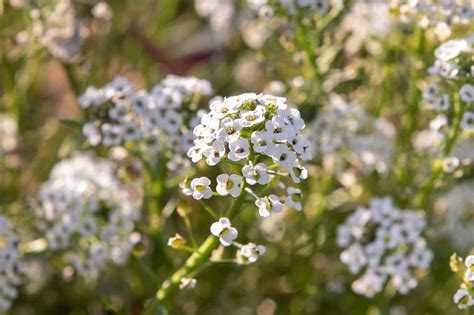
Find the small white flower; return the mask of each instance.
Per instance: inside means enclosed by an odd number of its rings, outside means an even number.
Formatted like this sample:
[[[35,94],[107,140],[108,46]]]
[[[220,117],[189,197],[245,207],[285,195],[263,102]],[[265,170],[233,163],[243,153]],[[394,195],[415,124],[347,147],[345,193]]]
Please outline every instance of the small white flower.
[[[207,147],[203,152],[203,153],[206,157],[206,163],[211,166],[215,165],[220,162],[220,161],[225,154],[225,152],[226,152],[224,143],[220,141],[215,141],[212,145],[212,146]],[[194,163],[194,159],[193,157],[193,161]]]
[[[119,121],[124,121],[128,113],[128,107],[126,103],[122,101],[117,103],[116,102],[115,106],[111,107],[108,112],[109,117],[114,120]]]
[[[236,174],[231,174],[230,176],[227,174],[220,174],[217,178],[217,183],[216,192],[223,196],[230,194],[232,197],[236,197],[240,195],[240,190],[242,182],[242,177]]]
[[[164,119],[165,123],[163,127],[169,134],[176,134],[181,126],[183,122],[183,116],[179,113],[173,110],[168,110],[164,116]]]
[[[473,305],[474,305],[474,300],[471,296],[468,291],[462,288],[461,288],[456,291],[456,292],[453,297],[453,300],[455,304],[457,304],[459,309],[465,309]]]
[[[257,183],[261,185],[265,185],[266,184],[270,181],[270,177],[267,171],[266,165],[262,163],[259,163],[254,166],[249,165],[245,165],[242,169],[242,174],[243,174],[245,178],[247,183],[251,185],[255,185]]]
[[[257,261],[259,257],[263,255],[266,251],[266,250],[265,246],[261,245],[257,245],[253,243],[249,243],[247,244],[242,246],[239,251],[240,256],[241,260],[241,263],[253,263]]]
[[[150,98],[147,92],[145,91],[139,91],[131,95],[129,99],[132,104],[132,109],[136,114],[143,115],[150,109]]]
[[[468,268],[474,267],[474,255],[469,255],[471,256],[467,256],[465,260],[465,266]]]
[[[257,106],[255,110],[245,110],[240,113],[240,117],[239,122],[242,127],[250,127],[254,125],[258,124],[265,120],[265,108],[261,105]]]
[[[272,151],[275,145],[274,146],[273,139],[273,135],[268,132],[264,132],[256,131],[252,133],[251,138],[253,146],[254,151],[258,153],[260,153],[264,152],[267,154],[271,154]]]
[[[78,97],[78,102],[81,107],[85,109],[90,107],[99,105],[105,102],[107,99],[102,89],[98,89],[95,87],[91,86],[86,89],[86,90],[82,95]]]
[[[278,117],[274,117],[271,121],[267,121],[265,124],[266,131],[273,135],[274,139],[278,141],[283,141],[287,140],[291,131],[283,119],[284,118]]]
[[[474,112],[466,111],[463,116],[461,123],[461,128],[465,130],[472,131],[474,131]]]
[[[121,97],[128,95],[133,92],[133,86],[126,78],[121,76],[118,76],[114,78],[112,82],[108,83],[104,88],[104,90],[105,96],[109,98],[114,97],[118,98]]]
[[[351,246],[341,253],[340,258],[343,263],[347,265],[351,273],[355,274],[359,272],[368,262],[367,257],[364,252],[363,248],[360,243],[355,242]]]
[[[433,109],[440,111],[445,111],[449,109],[450,103],[449,95],[445,94],[444,95],[437,99],[433,102]]]
[[[179,185],[179,186],[181,189],[183,194],[189,196],[191,196],[193,193],[193,189],[191,187],[191,182],[190,184],[189,179],[185,178]]]
[[[272,194],[267,197],[260,198],[256,200],[255,204],[259,209],[259,215],[263,217],[267,217],[271,215],[271,213],[277,213],[281,212],[282,208],[282,205],[277,195]]]
[[[113,13],[111,7],[107,2],[101,1],[102,2],[97,2],[94,6],[91,11],[93,16],[98,19],[109,20],[112,18]]]
[[[474,102],[474,85],[466,83],[466,84],[463,85],[460,90],[459,93],[461,100],[467,103],[471,103]]]
[[[290,150],[286,144],[277,144],[273,153],[272,154],[272,158],[274,162],[279,164],[287,168],[295,164],[297,157],[295,152]]]
[[[88,122],[83,125],[82,131],[84,135],[92,146],[94,146],[98,145],[101,141],[102,140],[102,136],[99,128],[96,123],[92,122]]]
[[[238,120],[234,120],[228,117],[226,117],[221,121],[221,125],[219,130],[217,132],[217,140],[224,142],[226,141],[228,142],[232,142],[238,140],[240,136],[240,131],[242,128],[242,126]]]
[[[440,93],[438,84],[434,83],[431,83],[423,92],[423,98],[428,101],[434,101],[440,97],[439,93]]]
[[[210,179],[206,177],[199,177],[201,178],[196,178],[191,181],[191,189],[193,190],[192,195],[194,199],[198,200],[203,199],[207,199],[211,198],[212,194],[212,191],[210,187],[209,187],[211,183]]]
[[[288,108],[290,109],[280,110],[279,113],[283,118],[284,122],[288,125],[293,127],[295,131],[296,130],[303,129],[305,126],[304,120],[301,118],[301,114],[298,110],[293,108]]]
[[[185,243],[185,241],[182,236],[177,233],[176,233],[174,237],[170,237],[168,240],[167,245],[173,248],[178,248]]]
[[[101,126],[101,130],[103,135],[103,139],[102,141],[105,146],[113,146],[118,145],[121,143],[122,139],[122,134],[123,132],[121,127],[117,125],[113,125],[106,123]]]
[[[240,138],[235,141],[231,142],[229,145],[230,151],[228,155],[228,158],[233,161],[238,161],[247,157],[250,153],[248,140],[243,138]]]
[[[454,172],[459,166],[460,165],[460,161],[458,157],[453,156],[451,157],[445,157],[447,158],[443,159],[442,164],[443,171],[450,173]]]
[[[142,137],[142,133],[139,127],[136,123],[132,121],[122,126],[123,137],[124,141],[132,141],[140,139]]]
[[[441,46],[436,49],[434,55],[435,53],[436,58],[443,61],[448,61],[456,57],[462,52],[467,50],[468,48],[468,44],[466,40],[464,39],[460,39],[462,40],[451,40],[442,44]]]
[[[302,193],[300,189],[291,187],[288,187],[287,190],[288,195],[285,201],[285,205],[289,208],[292,208],[298,211],[302,210],[301,200],[302,196]]]
[[[220,238],[219,239],[219,240],[222,245],[226,247],[231,245],[233,241],[237,238],[238,234],[238,233],[237,229],[231,226],[231,223],[229,219],[225,217],[221,217],[218,222],[215,222],[211,225],[210,230],[213,235]]]

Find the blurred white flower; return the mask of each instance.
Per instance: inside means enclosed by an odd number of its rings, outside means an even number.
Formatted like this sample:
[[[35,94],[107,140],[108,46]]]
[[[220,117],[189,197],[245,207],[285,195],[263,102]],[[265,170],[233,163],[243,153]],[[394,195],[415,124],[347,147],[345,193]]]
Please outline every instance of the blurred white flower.
[[[255,263],[261,255],[262,256],[266,251],[266,250],[265,246],[261,245],[257,245],[253,243],[249,243],[244,245],[243,245],[237,253],[237,258],[240,264],[244,264]]]
[[[17,286],[21,285],[23,275],[24,275],[22,258],[19,249],[19,238],[13,229],[12,223],[4,216],[0,214],[0,292],[0,311],[4,312],[10,308],[13,301],[17,298],[18,294]]]
[[[360,207],[351,215],[347,218],[345,223],[339,226],[337,230],[337,245],[346,249],[341,253],[341,260],[353,274],[358,273],[365,267],[365,274],[353,283],[352,288],[356,293],[371,297],[383,290],[386,280],[390,278],[391,285],[402,294],[406,294],[418,284],[415,275],[415,270],[428,268],[433,257],[432,251],[427,248],[426,242],[421,234],[426,225],[425,219],[420,213],[412,211],[399,209],[394,206],[390,197],[372,199],[369,208]]]
[[[50,173],[48,181],[42,184],[38,196],[39,205],[35,210],[38,229],[44,233],[50,249],[64,252],[66,262],[73,265],[78,273],[91,278],[96,278],[109,262],[119,265],[124,265],[133,248],[140,240],[140,234],[134,232],[135,222],[139,219],[141,210],[141,190],[139,186],[139,182],[126,184],[116,176],[118,168],[117,164],[110,160],[99,158],[90,153],[77,153],[70,158],[60,161],[55,165]]]

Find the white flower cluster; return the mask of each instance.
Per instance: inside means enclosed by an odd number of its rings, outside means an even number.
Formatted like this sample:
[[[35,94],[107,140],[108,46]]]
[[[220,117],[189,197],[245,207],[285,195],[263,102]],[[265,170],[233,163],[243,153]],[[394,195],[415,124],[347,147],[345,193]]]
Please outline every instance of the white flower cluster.
[[[464,281],[456,292],[453,297],[453,302],[457,305],[459,309],[465,309],[469,308],[474,305],[474,255],[471,255],[465,258],[464,264],[466,268],[464,275]]]
[[[452,40],[444,43],[435,50],[436,61],[429,69],[430,74],[437,77],[437,80],[426,88],[423,93],[423,97],[429,109],[447,113],[451,112],[452,93],[457,93],[460,100],[464,103],[465,108],[461,123],[461,129],[470,132],[474,132],[474,85],[472,81],[474,74],[474,69],[471,58],[474,51],[473,47],[474,41],[474,34],[469,37],[464,39]],[[442,114],[436,118],[438,123],[434,123],[439,131],[450,124],[447,115]],[[453,91],[453,86],[456,86],[459,90]]]
[[[5,311],[9,309],[13,300],[17,298],[18,292],[16,286],[21,285],[21,279],[24,274],[22,270],[23,268],[20,260],[19,245],[19,240],[12,228],[11,223],[7,218],[0,214],[0,311]]]
[[[299,211],[302,207],[300,202],[302,197],[301,190],[293,187],[286,187],[281,180],[278,185],[288,193],[287,198],[272,194],[260,197],[248,186],[270,185],[271,180],[289,177],[295,184],[308,177],[308,173],[301,162],[312,158],[310,143],[301,133],[305,125],[298,110],[288,107],[285,98],[261,94],[248,93],[229,97],[210,103],[210,112],[202,117],[201,123],[194,128],[195,139],[194,146],[189,149],[188,155],[194,163],[204,159],[209,166],[224,164],[232,167],[235,173],[217,175],[216,194],[222,196],[230,195],[235,198],[241,196],[244,190],[253,196],[260,216],[267,217],[282,210],[284,205]],[[190,180],[186,179],[181,185],[183,193],[198,200],[211,198],[213,194],[210,178],[200,177]],[[237,230],[231,226],[228,218],[222,218],[211,226],[211,233],[219,238],[222,245],[229,246],[238,235]],[[257,253],[263,253],[264,249],[253,244],[241,248],[239,256],[244,257],[250,262],[255,262]]]
[[[393,155],[395,142],[395,129],[393,125],[384,118],[376,118],[365,112],[361,105],[355,102],[347,102],[341,97],[336,95],[332,95],[329,102],[329,106],[325,107],[318,115],[313,123],[309,137],[312,141],[315,152],[315,156],[320,157],[336,154],[346,153],[348,160],[364,172],[369,171],[376,170],[381,173],[387,172],[390,167]]]
[[[474,212],[474,180],[467,180],[455,185],[450,191],[449,191],[441,196],[437,201],[435,205],[435,209],[440,215],[442,221],[439,229],[439,233],[447,237],[451,242],[454,247],[461,251],[466,251],[473,244],[465,241],[473,238],[474,217],[472,215]]]
[[[413,21],[417,22],[420,27],[432,29],[437,36],[442,40],[448,38],[452,32],[451,28],[456,25],[467,25],[472,24],[474,13],[473,4],[471,0],[425,0],[421,1],[417,0],[390,0],[391,7],[398,12],[402,22],[408,22]]]
[[[236,197],[240,195],[243,182],[249,185],[267,185],[274,176],[289,176],[296,184],[307,177],[307,171],[300,162],[311,159],[312,155],[309,141],[303,136],[302,131],[305,125],[298,110],[288,107],[285,98],[261,94],[248,93],[237,96],[233,96],[211,103],[210,112],[202,117],[201,123],[194,128],[195,139],[194,146],[189,149],[188,155],[194,163],[204,159],[208,165],[213,166],[220,163],[237,164],[243,166],[238,174],[222,174],[217,177],[217,186],[216,190],[219,195],[229,195]],[[196,199],[209,199],[212,195],[211,180],[205,177],[192,179],[191,183],[183,183],[182,187],[185,194],[191,195]],[[271,196],[260,198],[256,202],[260,209],[281,209],[280,199]],[[278,168],[283,168],[287,173],[278,173]]]
[[[375,45],[370,45],[372,37],[375,37],[381,39],[391,30],[392,24],[389,14],[389,6],[387,1],[376,1],[356,0],[350,8],[348,12],[341,21],[340,28],[344,35],[349,34],[345,47],[345,49],[349,54],[353,54],[360,50],[360,49],[365,42],[369,43],[366,48],[370,50]]]
[[[347,265],[351,273],[356,274],[365,268],[365,272],[359,279],[352,283],[352,288],[355,293],[371,297],[382,291],[388,278],[395,289],[402,294],[406,294],[417,285],[416,270],[423,270],[428,268],[434,255],[427,247],[425,239],[420,236],[427,223],[421,214],[417,212],[399,209],[394,206],[391,197],[371,199],[369,208],[360,207],[351,215],[347,218],[346,222],[337,228],[337,246],[345,248],[340,257],[342,262]]]
[[[202,17],[207,19],[209,23],[211,29],[219,41],[225,41],[229,40],[232,28],[236,13],[236,5],[235,0],[222,0],[218,1],[212,0],[195,0],[194,3],[195,9],[197,14]]]
[[[96,278],[107,263],[112,262],[117,265],[124,265],[136,243],[140,241],[140,234],[134,232],[135,222],[139,219],[141,210],[141,191],[134,183],[126,184],[116,176],[118,171],[116,163],[110,160],[96,157],[90,153],[78,153],[68,159],[62,160],[54,166],[46,183],[42,184],[38,197],[39,205],[35,211],[38,229],[44,233],[50,249],[64,251],[65,260],[73,265],[78,273],[90,278]]]
[[[70,0],[61,0],[53,7],[45,6],[40,9],[34,9],[29,12],[33,21],[33,35],[37,37],[42,45],[46,47],[52,55],[66,62],[70,62],[79,54],[87,32],[85,28],[76,16],[76,13],[73,4]]]
[[[0,158],[3,158],[7,153],[14,151],[18,144],[18,128],[16,120],[8,113],[0,113]]]
[[[101,88],[89,87],[78,99],[79,104],[89,112],[90,120],[83,127],[83,133],[92,145],[102,144],[109,147],[121,145],[134,144],[150,154],[154,154],[165,148],[173,153],[167,168],[177,170],[181,164],[186,162],[183,156],[193,144],[194,136],[192,131],[199,121],[203,111],[198,111],[197,107],[200,97],[211,95],[213,92],[209,82],[192,77],[184,77],[169,75],[149,92],[142,90],[135,92],[132,84],[123,77],[117,77],[111,82]]]
[[[328,13],[328,12],[331,7],[330,0],[267,0],[247,0],[249,5],[252,9],[262,11],[262,7],[266,11],[273,11],[277,12],[280,10],[287,14],[294,15],[299,12],[298,11],[310,14],[316,14],[322,16]],[[266,9],[267,6],[270,9]]]

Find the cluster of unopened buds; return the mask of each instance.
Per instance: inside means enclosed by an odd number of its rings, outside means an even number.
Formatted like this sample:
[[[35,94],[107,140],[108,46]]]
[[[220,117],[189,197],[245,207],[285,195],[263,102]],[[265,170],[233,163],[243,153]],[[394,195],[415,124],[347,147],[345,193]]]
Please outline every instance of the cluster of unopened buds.
[[[13,230],[11,223],[5,216],[0,215],[0,311],[5,311],[9,309],[13,300],[17,298],[18,292],[16,286],[20,285],[23,274],[23,269],[20,257],[19,244],[19,238]]]
[[[135,91],[132,84],[123,77],[117,77],[111,82],[101,88],[89,87],[78,99],[80,106],[88,111],[89,120],[83,127],[83,132],[91,145],[101,144],[108,147],[123,145],[133,150],[137,149],[152,155],[166,149],[171,151],[172,155],[168,157],[169,161],[168,166],[169,170],[175,170],[186,161],[183,157],[193,143],[194,137],[192,130],[198,123],[203,112],[197,110],[201,96],[208,96],[213,93],[210,82],[192,77],[181,77],[170,74],[149,92],[143,90]]]
[[[53,167],[48,180],[41,186],[38,198],[39,204],[35,212],[37,219],[37,228],[43,233],[51,250],[61,252],[67,263],[73,266],[78,273],[92,279],[97,277],[110,261],[117,265],[125,265],[133,248],[140,240],[140,234],[134,231],[135,222],[139,219],[141,211],[140,188],[132,183],[126,184],[117,177],[117,166],[114,161],[96,157],[90,153],[78,153],[68,159],[62,160]]]
[[[202,177],[187,179],[181,183],[182,193],[198,200],[209,199],[214,196],[230,196],[234,198],[241,198],[249,195],[254,198],[260,217],[266,217],[282,211],[284,206],[300,211],[302,194],[298,188],[285,186],[283,179],[287,178],[295,183],[307,178],[309,174],[301,162],[311,159],[312,155],[309,141],[303,136],[302,131],[305,125],[298,110],[288,107],[285,98],[261,94],[248,93],[236,96],[228,97],[210,104],[210,112],[202,116],[201,123],[194,128],[195,139],[194,146],[189,149],[188,155],[195,163],[204,159],[209,166],[226,168],[233,171],[217,175],[214,193],[211,179]],[[237,229],[231,226],[231,218],[222,217],[211,226],[211,233],[219,238],[221,244],[226,247],[233,244],[238,235]],[[243,262],[254,262],[265,251],[264,247],[251,243],[244,245],[236,244],[239,248],[238,259]],[[274,194],[266,194],[267,189],[277,186],[288,194],[285,198]]]
[[[341,254],[341,260],[349,269],[351,273],[355,274],[360,272],[365,267],[366,269],[362,277],[352,283],[352,290],[359,294],[371,297],[382,291],[388,278],[395,289],[402,294],[406,294],[417,285],[416,271],[428,269],[434,254],[427,248],[425,239],[420,235],[427,224],[422,215],[417,212],[399,209],[394,206],[390,197],[372,199],[369,208],[360,207],[351,215],[347,218],[346,222],[337,228],[337,246],[346,248]]]
[[[451,258],[451,262],[450,262],[452,271],[461,274],[462,282],[459,289],[456,292],[453,297],[453,302],[457,305],[459,309],[465,309],[469,308],[474,305],[474,255],[471,255],[465,258],[463,265],[463,259],[455,254]]]

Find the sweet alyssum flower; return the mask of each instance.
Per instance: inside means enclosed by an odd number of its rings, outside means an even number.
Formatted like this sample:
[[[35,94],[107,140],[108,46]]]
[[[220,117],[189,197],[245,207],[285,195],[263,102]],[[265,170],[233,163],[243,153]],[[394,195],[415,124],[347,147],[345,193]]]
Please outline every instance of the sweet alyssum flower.
[[[213,166],[223,163],[241,163],[241,171],[236,174],[221,174],[217,179],[217,190],[220,195],[225,195],[229,193],[234,197],[240,196],[240,188],[243,181],[250,185],[266,185],[278,172],[274,169],[269,169],[268,161],[276,167],[287,171],[286,175],[297,183],[308,176],[306,170],[300,162],[312,158],[309,141],[300,133],[305,125],[297,110],[288,108],[284,98],[267,95],[250,93],[230,97],[214,102],[210,105],[211,111],[203,116],[200,124],[194,128],[195,137],[194,146],[189,149],[188,156],[196,162],[203,158],[209,166]],[[278,195],[272,195],[267,197],[263,196],[256,201],[260,213],[267,215],[271,212],[280,212],[282,204]],[[208,180],[201,188],[210,198],[210,191],[205,188],[211,184]],[[196,193],[195,199],[202,198],[201,193]]]
[[[322,158],[337,157],[342,156],[351,163],[358,169],[365,173],[375,170],[381,173],[386,173],[390,168],[394,152],[395,140],[396,135],[394,126],[387,120],[381,117],[375,117],[366,113],[362,106],[356,102],[347,102],[340,96],[331,94],[329,103],[318,115],[312,125],[311,132],[308,136],[312,140],[315,156]]]
[[[231,223],[229,219],[225,217],[221,217],[218,221],[213,223],[210,228],[211,233],[215,236],[218,237],[221,244],[226,247],[231,245],[233,241],[237,238],[238,234],[238,233],[237,229],[231,226]]]
[[[237,198],[247,194],[255,198],[255,204],[261,217],[267,217],[274,213],[281,212],[285,206],[298,210],[302,210],[301,201],[302,195],[299,189],[285,186],[286,179],[297,184],[303,179],[307,178],[308,174],[301,162],[312,158],[310,143],[301,133],[305,125],[298,110],[288,107],[285,98],[262,94],[248,93],[211,102],[210,112],[201,117],[201,123],[194,128],[195,139],[194,146],[189,149],[188,155],[195,163],[203,159],[210,167],[229,166],[231,171],[217,176],[216,195]],[[211,188],[213,180],[205,177],[187,179],[181,183],[183,193],[198,200],[211,198],[213,194]],[[221,243],[226,246],[231,245],[237,234],[226,217],[211,226],[212,234],[218,237]],[[270,185],[273,180],[289,196],[282,196],[279,192],[259,193],[262,186]],[[247,247],[243,251],[244,255],[250,255]],[[248,259],[255,260],[253,256]]]
[[[52,55],[66,62],[71,62],[80,52],[84,41],[86,37],[87,32],[81,21],[77,18],[73,3],[69,0],[65,0],[57,3],[54,7],[48,6],[44,6],[40,9],[34,9],[30,11],[33,26],[32,31],[33,35],[38,38],[40,43],[49,50]]]
[[[141,210],[141,190],[136,182],[125,182],[116,176],[118,169],[117,164],[111,160],[96,157],[91,153],[76,153],[71,158],[60,161],[52,169],[48,181],[42,184],[38,196],[38,206],[35,211],[37,228],[44,233],[50,250],[62,252],[66,262],[74,267],[77,273],[95,279],[99,274],[110,262],[117,265],[124,265],[136,243],[140,241],[140,234],[134,231],[135,222],[139,219]]]
[[[452,32],[451,28],[458,25],[471,25],[474,16],[474,12],[472,4],[470,1],[420,1],[398,0],[392,0],[390,3],[392,10],[398,12],[402,22],[413,22],[417,24],[421,27],[430,30],[434,32],[440,40],[446,40],[450,36]]]
[[[177,233],[176,233],[174,237],[170,237],[168,240],[167,245],[173,248],[178,248],[185,243],[185,241],[182,236]]]
[[[349,269],[351,273],[356,274],[365,268],[364,274],[352,284],[353,291],[359,294],[371,297],[383,290],[387,279],[390,279],[390,283],[400,294],[406,294],[417,285],[416,270],[429,268],[433,255],[427,247],[426,242],[421,233],[426,225],[425,220],[420,213],[412,211],[399,209],[394,206],[390,197],[372,199],[368,208],[360,207],[351,215],[347,218],[346,222],[337,228],[337,245],[346,249],[341,253],[341,260]]]
[[[436,60],[434,64],[428,70],[430,75],[436,78],[423,92],[423,98],[425,99],[427,107],[439,111],[446,111],[451,107],[452,99],[452,93],[458,93],[462,101],[468,103],[472,102],[472,85],[464,82],[473,77],[469,70],[466,66],[473,51],[472,44],[472,38],[468,38],[458,39],[449,41],[442,44],[436,49],[434,53]],[[453,91],[452,87],[453,83],[459,87],[459,91]]]
[[[0,158],[2,158],[6,155],[10,153],[17,147],[18,143],[18,126],[16,120],[10,114],[6,113],[0,113]]]
[[[459,274],[459,278],[462,279],[460,286],[453,296],[453,301],[459,309],[468,309],[472,306],[474,306],[474,296],[473,292],[474,286],[474,255],[467,256],[463,263],[462,257],[458,257],[456,254],[452,254],[450,261],[450,266],[452,271]]]
[[[198,110],[198,104],[202,96],[210,96],[213,92],[209,82],[192,77],[184,77],[169,75],[148,92],[143,90],[135,91],[133,85],[123,77],[117,77],[111,82],[100,88],[90,87],[77,99],[80,106],[85,109],[88,115],[88,121],[83,127],[83,132],[91,145],[102,145],[109,147],[122,145],[134,151],[139,150],[150,155],[163,151],[172,153],[167,158],[167,166],[170,171],[179,171],[190,163],[183,157],[193,143],[194,135],[192,131],[199,121],[203,112]]]
[[[210,187],[209,187],[211,183],[210,179],[206,177],[199,177],[201,178],[196,178],[191,181],[191,185],[192,193],[193,198],[197,200],[204,199],[209,199],[212,195],[212,191]]]
[[[19,250],[19,238],[13,229],[12,224],[5,216],[0,215],[0,311],[7,311],[18,295],[17,287],[22,283],[23,269],[24,269]]]
[[[266,247],[262,245],[257,245],[253,243],[249,243],[244,245],[243,245],[237,253],[237,260],[238,260],[240,264],[244,264],[255,263],[261,255],[262,256],[266,251]]]
[[[233,197],[237,197],[240,193],[241,186],[242,182],[242,177],[238,175],[234,174],[229,175],[227,174],[221,174],[216,178],[218,183],[216,189],[216,190],[220,195],[224,196],[229,194]]]

